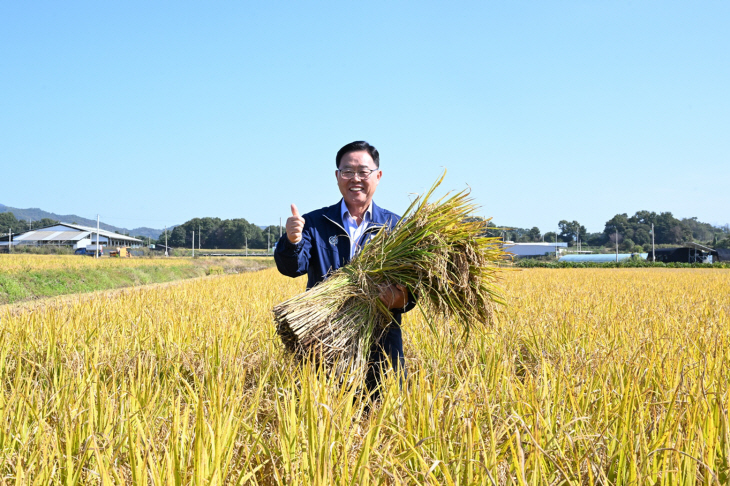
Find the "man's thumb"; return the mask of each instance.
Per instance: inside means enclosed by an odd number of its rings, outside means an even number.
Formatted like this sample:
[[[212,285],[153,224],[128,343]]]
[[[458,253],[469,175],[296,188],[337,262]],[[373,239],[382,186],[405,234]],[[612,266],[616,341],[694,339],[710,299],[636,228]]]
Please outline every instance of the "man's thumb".
[[[295,204],[291,204],[291,208],[292,216],[299,217],[300,215],[298,210]]]

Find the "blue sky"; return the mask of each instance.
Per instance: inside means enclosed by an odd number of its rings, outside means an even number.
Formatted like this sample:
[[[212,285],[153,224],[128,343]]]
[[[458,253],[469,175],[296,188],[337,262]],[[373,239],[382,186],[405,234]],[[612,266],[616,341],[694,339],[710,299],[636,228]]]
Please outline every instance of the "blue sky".
[[[74,213],[124,227],[161,227],[204,216],[243,217],[257,224],[277,223],[294,201],[303,213],[338,201],[333,155],[345,143],[364,138],[379,148],[384,175],[375,198],[380,205],[401,213],[414,193],[422,192],[447,168],[444,190],[470,188],[484,215],[501,224],[553,230],[560,219],[577,220],[595,232],[614,214],[641,210],[666,211],[716,224],[730,223],[730,61],[730,2],[229,2],[38,2],[0,2],[0,203],[16,207],[38,207],[58,213]]]

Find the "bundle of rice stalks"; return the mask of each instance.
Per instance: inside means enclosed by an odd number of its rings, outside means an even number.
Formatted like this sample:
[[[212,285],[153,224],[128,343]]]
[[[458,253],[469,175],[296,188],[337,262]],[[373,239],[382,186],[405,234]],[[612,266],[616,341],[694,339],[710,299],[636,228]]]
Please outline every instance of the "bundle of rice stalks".
[[[427,193],[416,198],[393,230],[381,229],[350,263],[334,272],[322,283],[274,307],[277,330],[287,350],[301,357],[309,356],[341,375],[346,370],[351,378],[366,370],[369,353],[373,344],[392,321],[392,313],[379,298],[382,287],[397,283],[406,286],[428,318],[446,318],[462,326],[466,335],[473,324],[487,325],[491,323],[495,303],[502,303],[498,281],[499,267],[495,264],[505,258],[499,238],[484,237],[486,221],[471,217],[477,207],[470,198],[467,190],[447,195],[433,203],[428,200],[444,178],[445,173]]]

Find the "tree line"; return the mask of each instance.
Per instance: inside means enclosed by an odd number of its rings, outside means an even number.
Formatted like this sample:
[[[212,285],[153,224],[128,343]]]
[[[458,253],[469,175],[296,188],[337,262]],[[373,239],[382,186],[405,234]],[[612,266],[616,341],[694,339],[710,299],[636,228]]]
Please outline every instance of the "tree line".
[[[602,246],[615,247],[617,238],[621,251],[645,251],[651,248],[652,238],[652,223],[654,227],[654,244],[659,245],[679,245],[690,242],[696,242],[715,248],[730,248],[730,224],[720,227],[698,221],[697,217],[678,219],[670,212],[659,213],[642,210],[629,217],[627,213],[617,214],[605,223],[603,231],[591,233],[577,221],[560,220],[558,224],[558,231],[542,233],[538,227],[528,229],[502,226],[496,225],[490,221],[487,233],[492,236],[502,236],[507,240],[517,242],[552,242],[556,241],[565,242],[570,246],[574,246],[580,241],[582,245],[598,247]]]
[[[487,224],[486,235],[504,237],[507,241],[522,242],[550,242],[559,241],[574,246],[580,241],[583,246],[615,248],[617,232],[620,250],[625,251],[646,251],[651,248],[651,225],[654,224],[655,245],[679,245],[689,242],[697,242],[716,248],[730,248],[730,226],[719,227],[698,221],[697,217],[678,219],[670,212],[659,213],[641,210],[630,216],[625,213],[615,215],[605,223],[603,231],[591,233],[577,221],[559,220],[558,231],[542,233],[538,227],[524,228],[501,226],[490,220]],[[263,249],[274,245],[279,238],[280,228],[277,224],[262,228],[242,218],[226,220],[207,218],[195,218],[167,232],[168,245],[172,247],[192,247],[193,230],[196,232],[196,249],[200,238],[200,247],[207,249],[240,249],[246,247],[254,249]],[[165,243],[165,233],[158,240],[159,245]]]
[[[192,219],[167,231],[167,242],[170,247],[181,247],[190,248],[192,244],[193,231],[195,231],[195,246],[207,249],[242,249],[246,247],[253,249],[266,249],[269,245],[273,247],[279,237],[279,225],[262,228],[242,218],[226,220],[218,218],[205,217]],[[0,216],[0,234],[8,234],[11,230],[14,235],[26,232],[30,229],[42,228],[55,225],[60,222],[49,218],[34,220],[30,223],[25,220],[18,220],[12,212],[2,212]],[[145,236],[139,235],[130,235],[143,241],[161,244],[165,244],[165,230],[156,241]]]
[[[679,245],[689,242],[697,242],[715,248],[730,248],[730,224],[720,227],[699,221],[696,217],[679,219],[670,212],[659,213],[641,210],[630,216],[626,213],[615,215],[605,223],[603,231],[591,233],[577,221],[559,220],[558,231],[542,233],[538,227],[521,228],[495,224],[492,220],[487,222],[486,235],[502,237],[509,241],[520,242],[552,242],[556,241],[567,242],[569,246],[575,246],[580,241],[583,246],[599,246],[615,247],[617,233],[619,246],[622,251],[645,251],[651,248],[651,225],[654,224],[654,241],[656,245]],[[245,218],[227,219],[207,217],[192,219],[163,233],[155,243],[164,244],[166,234],[168,246],[191,248],[194,230],[196,234],[195,247],[207,249],[264,249],[275,244],[279,237],[281,227],[274,225],[263,228],[249,222]],[[30,230],[28,221],[18,220],[12,212],[0,213],[0,233],[7,233],[10,229],[15,235]],[[48,218],[31,222],[34,229],[55,225],[59,222]],[[146,242],[148,237],[135,236]]]
[[[273,225],[263,228],[249,222],[245,219],[241,218],[223,220],[219,218],[207,217],[203,218],[194,218],[161,234],[157,241],[161,245],[165,244],[167,234],[167,246],[189,248],[193,245],[193,232],[195,232],[195,248],[212,249],[242,249],[247,247],[251,249],[264,249],[274,246],[279,237],[280,229],[279,225]]]
[[[39,220],[34,220],[30,221],[24,220],[18,220],[12,212],[4,212],[0,214],[0,233],[4,234],[9,233],[11,229],[13,234],[17,234],[26,232],[32,229],[42,228],[58,224],[58,221],[48,218],[43,218]]]

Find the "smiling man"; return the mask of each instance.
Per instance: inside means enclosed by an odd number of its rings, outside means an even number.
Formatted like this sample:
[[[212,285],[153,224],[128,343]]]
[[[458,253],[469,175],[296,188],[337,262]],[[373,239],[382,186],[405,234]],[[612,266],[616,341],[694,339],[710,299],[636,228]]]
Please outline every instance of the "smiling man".
[[[342,147],[337,154],[335,175],[342,199],[335,205],[300,215],[296,206],[291,204],[292,216],[287,219],[286,232],[277,244],[274,255],[278,270],[283,274],[292,277],[308,274],[307,290],[324,280],[330,272],[347,264],[370,238],[382,227],[393,228],[401,217],[377,206],[373,201],[373,196],[382,177],[378,150],[365,141],[356,141]],[[402,285],[392,285],[381,289],[380,298],[392,312],[393,319],[391,324],[371,351],[370,362],[366,383],[370,390],[376,389],[384,363],[389,360],[395,370],[405,373],[401,326],[401,314],[411,309],[415,304]]]

